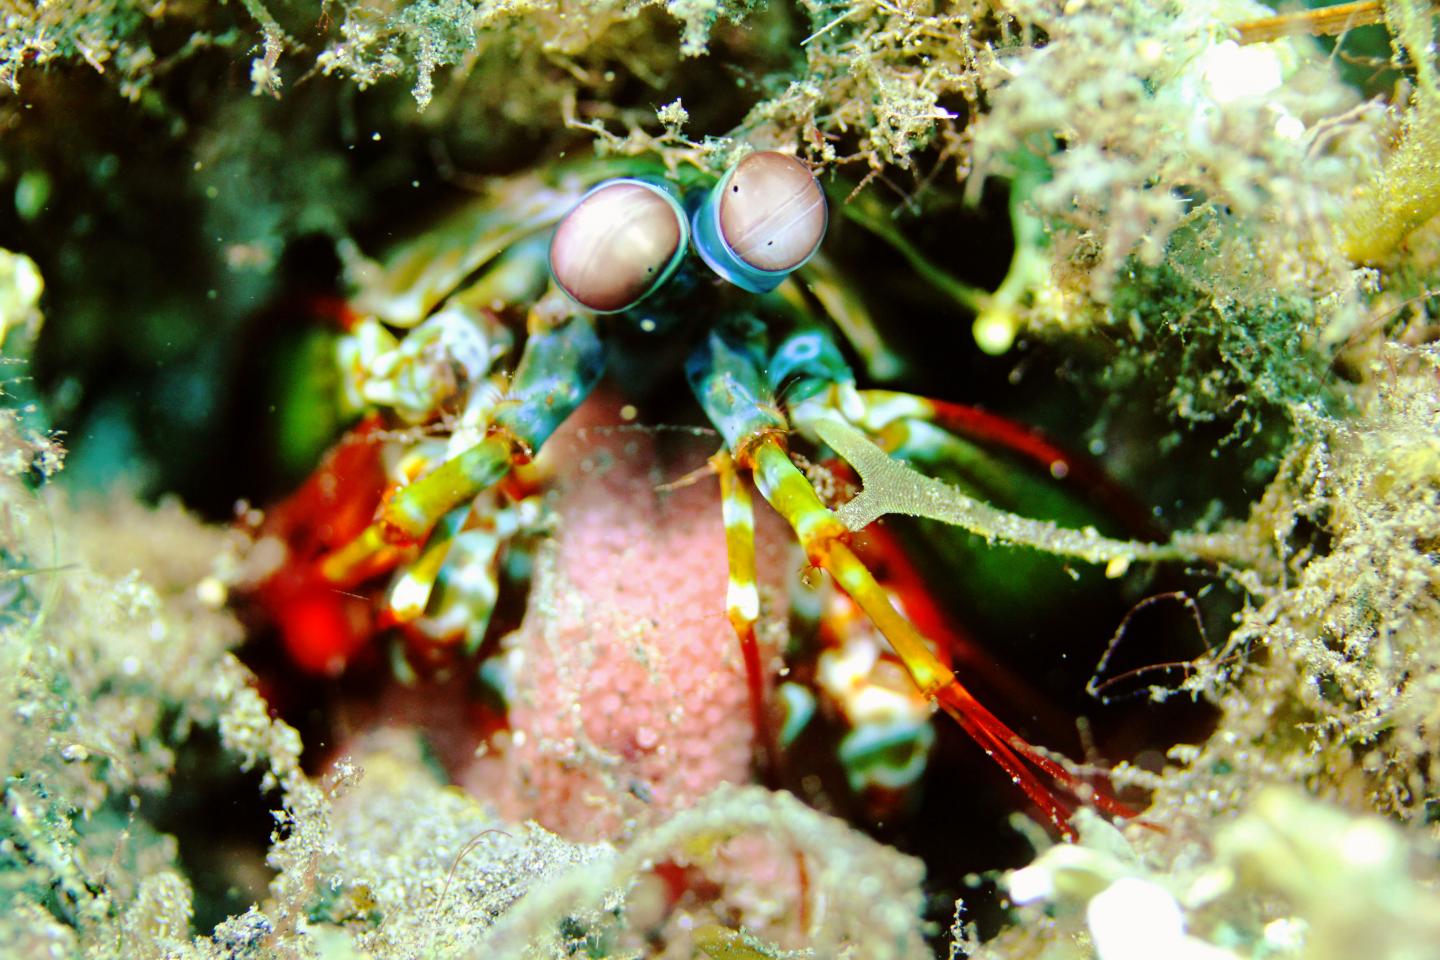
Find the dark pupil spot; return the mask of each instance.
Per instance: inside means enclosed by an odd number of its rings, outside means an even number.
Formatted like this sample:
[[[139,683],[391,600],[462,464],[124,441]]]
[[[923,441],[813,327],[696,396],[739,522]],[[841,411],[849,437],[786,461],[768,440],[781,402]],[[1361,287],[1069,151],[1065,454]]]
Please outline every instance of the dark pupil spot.
[[[740,187],[739,189],[738,185],[734,185],[733,187],[732,185],[732,192],[736,193],[740,192]]]
[[[767,241],[767,246],[772,246],[773,244],[773,240],[771,241]]]
[[[646,268],[647,275],[649,273],[653,273],[654,271],[654,266],[650,266]]]

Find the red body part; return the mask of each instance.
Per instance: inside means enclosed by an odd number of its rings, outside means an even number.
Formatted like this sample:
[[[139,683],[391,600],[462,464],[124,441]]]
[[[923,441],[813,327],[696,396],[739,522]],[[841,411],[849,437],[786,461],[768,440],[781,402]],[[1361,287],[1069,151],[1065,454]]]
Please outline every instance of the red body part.
[[[1067,451],[1038,430],[1007,418],[969,405],[930,399],[935,423],[957,435],[998,450],[1004,450],[1029,462],[1056,480],[1073,484],[1085,496],[1120,522],[1131,535],[1144,540],[1163,541],[1167,537],[1165,531],[1144,506],[1088,457]]]
[[[874,523],[856,537],[853,547],[879,581],[898,601],[905,614],[923,634],[934,642],[937,658],[964,677],[977,679],[1000,696],[1017,713],[1029,716],[1051,735],[1073,730],[1073,718],[1036,690],[1033,684],[986,652],[970,633],[956,624],[954,612],[944,610],[897,536],[886,523]]]
[[[260,586],[257,596],[278,627],[289,658],[304,671],[332,676],[340,673],[375,631],[370,599],[341,589],[322,578],[316,563],[321,557],[354,539],[372,522],[387,483],[380,460],[379,417],[368,418],[346,435],[299,490],[268,512],[260,533],[284,542],[287,556],[279,569]]]

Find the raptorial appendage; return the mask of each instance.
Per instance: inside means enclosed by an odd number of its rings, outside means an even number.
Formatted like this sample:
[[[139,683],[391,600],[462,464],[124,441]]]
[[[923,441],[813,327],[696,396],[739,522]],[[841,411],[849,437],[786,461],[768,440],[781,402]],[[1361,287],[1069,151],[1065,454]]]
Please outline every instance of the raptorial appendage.
[[[787,423],[775,398],[783,389],[799,430],[832,420],[862,423],[874,418],[833,344],[818,331],[803,331],[787,340],[772,356],[765,353],[763,330],[748,317],[736,317],[712,333],[692,357],[687,370],[693,389],[739,466],[750,470],[762,495],[791,526],[812,564],[827,571],[837,585],[861,608],[894,649],[917,688],[947,712],[998,763],[1063,833],[1073,835],[1068,819],[1073,808],[1045,785],[1037,770],[1080,799],[1115,815],[1132,816],[1129,808],[1087,784],[1025,741],[974,698],[925,638],[894,606],[889,596],[849,545],[851,530],[821,499],[810,482],[793,463],[787,450]],[[900,395],[885,394],[885,402],[896,404]]]

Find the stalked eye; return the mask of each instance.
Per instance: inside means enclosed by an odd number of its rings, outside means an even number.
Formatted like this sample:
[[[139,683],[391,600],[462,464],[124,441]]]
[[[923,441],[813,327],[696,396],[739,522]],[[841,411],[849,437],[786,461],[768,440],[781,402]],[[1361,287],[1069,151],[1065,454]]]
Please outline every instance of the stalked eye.
[[[735,167],[719,197],[719,219],[721,235],[734,253],[751,266],[764,271],[790,271],[810,257],[824,235],[827,218],[825,198],[818,184],[805,166],[794,158],[773,151],[751,154]]]
[[[611,180],[592,189],[560,223],[550,244],[549,259],[553,279],[578,304],[599,314],[627,310],[655,291],[673,272],[683,258],[688,240],[688,225],[678,202],[661,188],[640,180]]]
[[[824,193],[805,165],[795,158],[775,152],[757,152],[746,157],[728,171],[696,211],[694,224],[695,242],[701,257],[721,276],[744,289],[758,293],[769,292],[815,253],[825,233],[828,215]]]

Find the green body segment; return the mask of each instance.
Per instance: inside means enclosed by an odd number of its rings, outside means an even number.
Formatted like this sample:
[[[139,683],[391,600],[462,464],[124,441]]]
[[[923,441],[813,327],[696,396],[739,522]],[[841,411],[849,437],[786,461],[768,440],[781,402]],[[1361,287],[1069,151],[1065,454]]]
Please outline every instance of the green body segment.
[[[509,471],[516,452],[514,440],[507,435],[495,434],[484,439],[412,484],[400,489],[385,506],[380,521],[385,539],[393,543],[413,543],[426,537],[438,519],[481,491],[499,482]]]
[[[533,454],[589,395],[604,372],[606,356],[593,316],[577,311],[565,323],[534,335],[528,340],[504,401],[494,414],[494,424],[525,445],[527,454]]]
[[[692,389],[710,421],[721,434],[729,451],[739,458],[750,439],[771,432],[783,432],[789,427],[773,398],[768,380],[762,371],[764,360],[764,336],[750,318],[728,318],[709,333],[687,362],[686,373]]]

